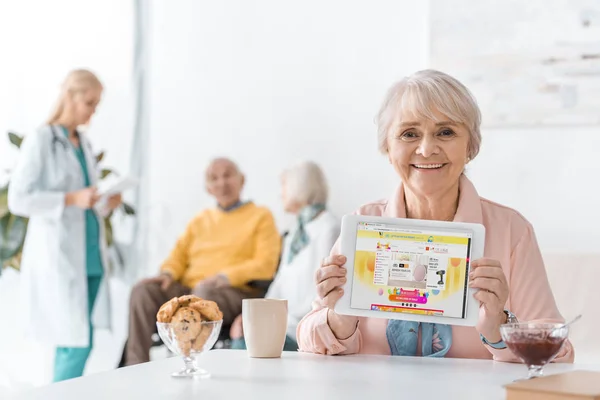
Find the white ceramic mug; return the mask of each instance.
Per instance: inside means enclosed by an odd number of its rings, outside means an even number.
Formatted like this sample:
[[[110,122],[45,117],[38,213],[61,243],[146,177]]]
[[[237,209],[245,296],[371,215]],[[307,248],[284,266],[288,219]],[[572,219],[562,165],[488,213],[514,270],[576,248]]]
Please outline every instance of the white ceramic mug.
[[[242,305],[242,314],[244,337],[248,353],[250,357],[259,358],[276,358],[281,356],[285,342],[287,326],[287,315],[288,311],[287,300],[267,299],[244,299]]]

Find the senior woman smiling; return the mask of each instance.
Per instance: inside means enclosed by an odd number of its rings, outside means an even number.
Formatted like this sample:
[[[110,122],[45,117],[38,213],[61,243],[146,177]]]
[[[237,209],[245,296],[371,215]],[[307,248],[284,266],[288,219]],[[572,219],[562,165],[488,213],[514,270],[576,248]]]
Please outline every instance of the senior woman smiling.
[[[516,211],[480,197],[473,185],[464,174],[465,165],[478,154],[481,141],[480,127],[481,115],[475,99],[464,85],[449,75],[433,70],[424,70],[405,78],[389,89],[378,116],[378,148],[387,156],[401,183],[389,199],[364,205],[356,213],[363,215],[381,215],[389,217],[479,223],[486,227],[485,257],[471,262],[470,287],[481,289],[474,296],[481,302],[479,320],[476,327],[436,325],[432,333],[431,329],[402,329],[402,321],[339,315],[332,309],[343,293],[342,286],[346,280],[345,257],[339,253],[339,243],[334,247],[330,256],[324,260],[316,275],[318,297],[311,312],[304,317],[296,330],[300,351],[327,354],[348,354],[361,353],[485,359],[493,358],[500,361],[519,361],[502,341],[499,328],[502,324],[516,319],[523,320],[563,321],[550,288],[542,258],[531,224]],[[573,346],[567,341],[555,361],[572,362],[574,358]]]

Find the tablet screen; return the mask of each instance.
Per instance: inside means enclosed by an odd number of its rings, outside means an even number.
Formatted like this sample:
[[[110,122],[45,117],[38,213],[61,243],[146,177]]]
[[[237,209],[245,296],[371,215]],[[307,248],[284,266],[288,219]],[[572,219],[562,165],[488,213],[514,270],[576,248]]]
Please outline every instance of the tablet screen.
[[[458,318],[466,318],[468,270],[473,232],[467,231],[417,229],[382,223],[359,222],[357,228],[354,273],[351,289],[350,307],[356,309],[418,314]]]

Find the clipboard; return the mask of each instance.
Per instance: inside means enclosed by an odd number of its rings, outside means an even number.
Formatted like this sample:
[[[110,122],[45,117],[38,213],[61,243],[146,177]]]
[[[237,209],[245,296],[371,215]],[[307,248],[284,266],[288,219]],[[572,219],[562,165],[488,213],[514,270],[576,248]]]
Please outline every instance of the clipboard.
[[[98,183],[98,194],[102,200],[109,197],[123,192],[129,189],[131,189],[137,186],[138,182],[135,178],[128,176],[120,177],[114,179],[107,179],[102,181]]]

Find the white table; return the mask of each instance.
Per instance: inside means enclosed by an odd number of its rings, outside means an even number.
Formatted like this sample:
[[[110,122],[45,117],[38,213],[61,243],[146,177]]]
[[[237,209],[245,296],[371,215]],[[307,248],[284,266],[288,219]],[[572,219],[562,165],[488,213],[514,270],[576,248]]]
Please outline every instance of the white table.
[[[215,350],[204,354],[200,360],[200,366],[212,372],[212,377],[204,380],[196,380],[172,378],[169,374],[183,366],[181,358],[172,358],[98,374],[50,385],[18,395],[15,399],[74,400],[166,399],[173,400],[202,399],[258,399],[263,400],[314,399],[384,399],[401,398],[480,399],[490,400],[506,398],[503,385],[526,375],[526,367],[522,365],[480,360],[443,359],[360,355],[350,356],[323,356],[303,353],[285,352],[281,359],[250,359],[244,350]],[[584,365],[553,364],[546,367],[547,374],[576,369],[590,369],[600,371],[600,364]]]

